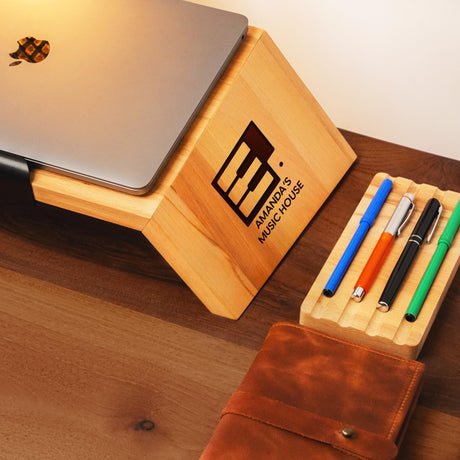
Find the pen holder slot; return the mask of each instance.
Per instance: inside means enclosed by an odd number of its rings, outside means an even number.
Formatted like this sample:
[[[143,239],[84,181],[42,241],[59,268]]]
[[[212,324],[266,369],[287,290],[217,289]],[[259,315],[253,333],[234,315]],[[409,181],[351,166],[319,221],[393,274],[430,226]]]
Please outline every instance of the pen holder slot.
[[[300,323],[330,334],[404,357],[414,359],[418,356],[447,291],[454,277],[460,261],[460,235],[456,236],[444,260],[416,321],[411,324],[404,319],[404,315],[423,275],[436,249],[438,240],[448,220],[460,197],[460,193],[449,191],[442,191],[437,187],[425,184],[417,184],[406,178],[393,178],[382,172],[374,177],[301,306]],[[436,198],[443,204],[443,211],[437,228],[430,244],[424,243],[417,256],[390,311],[385,313],[377,310],[378,301],[388,279],[426,203],[431,198]],[[404,193],[412,193],[414,197],[415,209],[411,218],[400,237],[396,238],[370,289],[360,303],[355,302],[351,297],[356,282],[397,204]],[[385,178],[393,179],[393,187],[374,224],[371,228],[346,273],[334,296],[330,298],[323,296],[322,291],[329,277],[356,229],[361,218],[380,185]]]

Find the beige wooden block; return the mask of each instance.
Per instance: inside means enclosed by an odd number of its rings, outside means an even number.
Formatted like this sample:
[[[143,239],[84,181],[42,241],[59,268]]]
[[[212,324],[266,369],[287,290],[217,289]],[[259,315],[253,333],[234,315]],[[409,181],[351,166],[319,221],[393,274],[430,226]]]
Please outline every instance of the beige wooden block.
[[[459,193],[448,191],[441,191],[437,187],[425,184],[417,184],[406,178],[392,178],[385,174],[381,173],[375,176],[357,207],[301,306],[300,323],[333,335],[411,359],[415,359],[419,353],[460,263],[460,235],[456,237],[441,267],[416,322],[411,323],[405,321],[404,315],[437,246],[437,241],[460,197]],[[443,205],[443,212],[431,244],[424,244],[418,254],[390,311],[386,313],[376,310],[381,293],[427,201],[433,197],[437,198]],[[416,207],[410,221],[399,238],[395,240],[390,252],[369,291],[361,302],[357,303],[350,298],[356,282],[372,251],[401,197],[406,191],[414,194]],[[361,218],[380,184],[387,177],[393,180],[394,185],[383,207],[355,257],[334,296],[329,299],[321,293],[325,285],[358,225]]]
[[[308,223],[354,161],[355,154],[288,63],[266,32],[250,27],[248,35],[162,174],[151,193],[141,197],[130,196],[44,171],[34,172],[32,183],[36,199],[142,231],[148,239],[212,313],[237,319],[266,281]]]

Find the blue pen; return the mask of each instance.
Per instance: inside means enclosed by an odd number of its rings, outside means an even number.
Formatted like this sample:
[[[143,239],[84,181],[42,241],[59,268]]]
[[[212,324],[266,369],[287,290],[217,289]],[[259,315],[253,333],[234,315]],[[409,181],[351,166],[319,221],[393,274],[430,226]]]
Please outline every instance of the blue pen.
[[[390,179],[385,179],[380,186],[360,221],[360,223],[351,240],[323,290],[323,294],[328,297],[332,297],[335,293],[339,285],[368,231],[373,224],[385,201],[391,190],[393,183]]]

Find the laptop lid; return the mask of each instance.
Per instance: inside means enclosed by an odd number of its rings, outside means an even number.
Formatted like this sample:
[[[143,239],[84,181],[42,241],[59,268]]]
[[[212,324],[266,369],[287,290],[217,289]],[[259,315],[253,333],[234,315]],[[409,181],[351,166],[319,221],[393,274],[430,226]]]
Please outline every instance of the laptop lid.
[[[131,193],[140,194],[148,190],[165,161],[181,139],[247,30],[247,19],[243,16],[183,1],[171,0],[20,0],[1,0],[0,8],[0,150],[18,155],[36,165]]]

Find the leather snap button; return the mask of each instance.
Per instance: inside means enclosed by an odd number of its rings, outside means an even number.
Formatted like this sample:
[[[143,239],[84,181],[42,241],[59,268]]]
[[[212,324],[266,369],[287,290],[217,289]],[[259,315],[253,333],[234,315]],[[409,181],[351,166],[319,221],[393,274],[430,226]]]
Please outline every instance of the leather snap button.
[[[344,427],[341,432],[343,436],[347,438],[351,438],[353,437],[355,433],[353,429],[350,427]]]

